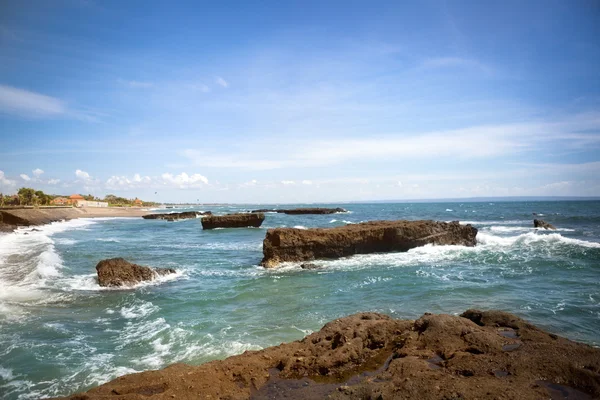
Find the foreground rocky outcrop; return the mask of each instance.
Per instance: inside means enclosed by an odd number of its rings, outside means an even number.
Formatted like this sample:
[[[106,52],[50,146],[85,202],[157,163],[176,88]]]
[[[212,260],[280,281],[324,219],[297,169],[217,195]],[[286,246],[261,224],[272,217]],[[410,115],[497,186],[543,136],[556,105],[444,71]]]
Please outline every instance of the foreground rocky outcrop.
[[[330,214],[347,212],[347,210],[340,208],[297,208],[295,209],[265,209],[253,210],[252,213],[265,213],[270,212],[288,214],[292,215],[315,214]]]
[[[155,279],[159,276],[177,272],[171,268],[152,268],[131,263],[122,258],[114,258],[100,261],[96,267],[99,285],[105,287],[131,286],[144,281],[150,281]]]
[[[412,248],[428,244],[443,245],[454,245],[475,246],[477,229],[469,225],[462,225],[455,221],[450,223],[430,221],[401,221],[375,221],[332,228],[319,228],[307,229],[285,228],[269,229],[263,242],[263,258],[261,265],[268,268],[277,267],[281,262],[290,261],[308,261],[318,259],[336,258],[358,254],[407,251]]]
[[[325,325],[321,330],[298,341],[257,351],[248,351],[240,355],[198,366],[175,364],[162,370],[126,375],[84,393],[64,398],[74,400],[121,399],[415,399],[591,399],[600,397],[600,349],[571,341],[543,331],[515,316],[504,312],[469,310],[460,316],[426,314],[417,320],[398,320],[376,313],[361,313],[336,320]]]
[[[533,223],[535,228],[540,228],[552,230],[556,230],[556,226],[555,228],[553,225],[546,222],[542,220],[534,219]]]
[[[157,219],[170,221],[174,221],[186,219],[190,219],[197,218],[204,215],[212,215],[211,211],[204,212],[194,211],[186,211],[188,212],[174,213],[166,213],[150,214],[142,216],[145,219]]]
[[[265,218],[263,213],[240,213],[236,214],[230,214],[219,216],[215,216],[213,215],[202,218],[201,222],[204,229],[227,228],[260,227]]]

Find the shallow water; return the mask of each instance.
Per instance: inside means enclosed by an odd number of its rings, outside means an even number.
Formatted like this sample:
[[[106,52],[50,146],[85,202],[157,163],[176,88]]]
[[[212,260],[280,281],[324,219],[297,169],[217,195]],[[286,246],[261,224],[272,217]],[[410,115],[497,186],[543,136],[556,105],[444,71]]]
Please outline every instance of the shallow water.
[[[221,229],[203,232],[199,219],[174,222],[125,218],[83,219],[26,229],[0,237],[0,398],[12,399],[64,395],[89,388],[126,373],[159,368],[178,361],[196,364],[301,338],[333,319],[360,311],[377,311],[401,318],[416,318],[425,312],[459,313],[470,307],[511,311],[550,331],[594,345],[600,345],[600,202],[488,202],[482,203],[374,204],[327,205],[348,208],[351,213],[301,216],[268,213],[263,227],[256,229]],[[416,248],[406,253],[362,255],[338,260],[315,262],[325,268],[305,271],[296,264],[286,264],[278,270],[266,270],[258,266],[262,256],[262,243],[267,227],[329,227],[378,219],[430,219],[471,223],[479,229],[476,248],[456,246]],[[179,274],[129,290],[102,289],[97,284],[94,267],[99,260],[118,256],[143,265],[177,268]],[[560,228],[556,231],[542,231],[532,228],[533,213]],[[205,208],[217,213],[251,210],[265,205]]]

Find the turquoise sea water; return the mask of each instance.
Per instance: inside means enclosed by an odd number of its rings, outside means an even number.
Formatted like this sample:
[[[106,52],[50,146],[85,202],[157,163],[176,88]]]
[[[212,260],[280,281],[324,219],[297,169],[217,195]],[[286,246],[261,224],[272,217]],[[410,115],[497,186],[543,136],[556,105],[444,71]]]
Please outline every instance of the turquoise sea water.
[[[175,362],[198,363],[299,339],[323,326],[327,321],[359,311],[377,311],[399,318],[417,318],[425,312],[460,313],[468,308],[501,309],[514,313],[549,331],[596,346],[600,345],[600,202],[517,202],[326,205],[350,209],[350,213],[300,216],[268,213],[262,228],[203,231],[199,219],[174,222],[136,218],[83,219],[26,229],[0,236],[0,399],[35,399],[81,391],[126,373],[161,368]],[[328,227],[379,219],[429,219],[470,223],[479,229],[476,248],[456,246],[422,247],[403,253],[363,255],[321,263],[322,270],[302,270],[298,264],[288,264],[274,271],[257,266],[262,257],[262,242],[268,227]],[[143,265],[177,268],[178,275],[128,290],[109,290],[98,287],[94,268],[99,259],[121,257]],[[560,228],[556,231],[541,231],[532,228],[533,213]],[[259,205],[202,208],[219,214],[266,207]]]

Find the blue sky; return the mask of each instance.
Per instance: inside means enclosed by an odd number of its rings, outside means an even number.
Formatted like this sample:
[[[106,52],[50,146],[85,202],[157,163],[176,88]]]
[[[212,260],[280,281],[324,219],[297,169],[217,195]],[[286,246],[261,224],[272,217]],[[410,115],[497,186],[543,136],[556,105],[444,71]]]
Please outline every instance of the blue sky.
[[[591,0],[482,2],[476,1],[366,2],[362,1],[240,2],[183,2],[60,0],[51,2],[23,0],[0,3],[0,191],[10,193],[25,185],[53,193],[115,194],[159,201],[246,202],[299,202],[535,195],[600,196],[600,2]]]

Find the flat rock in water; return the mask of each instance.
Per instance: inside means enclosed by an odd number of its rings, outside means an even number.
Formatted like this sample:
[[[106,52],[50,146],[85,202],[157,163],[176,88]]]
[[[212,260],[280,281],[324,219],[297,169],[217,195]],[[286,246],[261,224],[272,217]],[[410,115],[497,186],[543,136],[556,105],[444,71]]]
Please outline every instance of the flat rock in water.
[[[184,219],[189,219],[196,218],[203,215],[212,215],[212,212],[208,211],[207,212],[191,211],[186,212],[176,213],[161,213],[144,215],[143,218],[146,219],[159,219],[163,220],[172,221]]]
[[[542,220],[534,219],[533,223],[535,228],[541,228],[545,229],[556,230],[556,229],[553,225],[546,222]]]
[[[114,258],[100,261],[96,267],[99,285],[105,287],[131,286],[141,282],[154,280],[158,276],[177,272],[171,268],[152,268],[131,263],[122,258]]]
[[[81,394],[64,398],[72,400],[96,400],[112,398],[135,399],[139,398],[182,399],[210,398],[217,399],[496,399],[536,400],[541,399],[600,399],[600,349],[571,341],[543,331],[514,315],[498,311],[469,310],[460,316],[441,314],[426,314],[416,320],[400,320],[376,313],[360,313],[329,322],[320,330],[300,340],[195,366],[179,363],[163,369],[126,375]],[[497,332],[506,327],[518,332],[518,339],[505,337]],[[510,352],[502,351],[503,346],[519,343],[520,347]]]
[[[228,228],[260,227],[265,218],[263,213],[240,213],[236,214],[230,214],[219,216],[215,216],[213,215],[202,218],[202,223],[203,229]]]
[[[253,210],[252,213],[267,212],[271,212],[287,214],[295,215],[314,214],[331,214],[343,212],[347,212],[347,210],[340,208],[298,208],[294,209],[265,209]]]
[[[469,225],[462,225],[456,221],[451,223],[431,221],[401,221],[375,221],[330,228],[314,228],[310,229],[282,228],[269,229],[263,242],[263,258],[261,265],[268,268],[277,267],[281,262],[290,261],[309,261],[317,259],[331,259],[360,254],[383,252],[400,252],[428,244],[441,245],[454,245],[475,246],[477,229]]]

